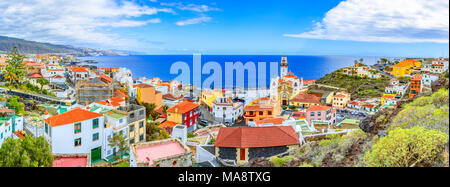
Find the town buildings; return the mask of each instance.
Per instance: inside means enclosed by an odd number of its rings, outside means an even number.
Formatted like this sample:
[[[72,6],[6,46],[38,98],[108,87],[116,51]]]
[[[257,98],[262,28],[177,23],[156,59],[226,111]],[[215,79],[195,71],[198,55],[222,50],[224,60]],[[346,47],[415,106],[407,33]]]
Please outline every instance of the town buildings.
[[[197,129],[197,124],[199,120],[200,110],[199,105],[191,102],[185,102],[187,101],[180,103],[173,107],[168,109],[167,112],[167,119],[168,120],[161,124],[160,123],[160,127],[165,128],[172,128],[176,126],[177,125],[183,125],[187,127],[188,131],[193,131]]]
[[[342,109],[346,108],[347,104],[350,102],[351,98],[351,94],[347,92],[340,92],[333,96],[333,100],[332,107],[338,109]]]
[[[306,120],[307,120],[309,124],[318,123],[326,123],[330,125],[335,124],[336,122],[336,111],[331,108],[333,107],[325,106],[318,106],[314,105],[312,106],[306,110]]]
[[[218,97],[213,103],[213,108],[212,114],[217,122],[233,124],[237,122],[239,118],[243,115],[243,112],[244,104],[240,102],[234,102],[231,98],[223,97]]]
[[[417,95],[422,92],[423,88],[423,82],[422,75],[418,74],[412,77],[410,85],[410,91],[409,98],[413,98]]]
[[[15,114],[15,111],[10,109],[2,108],[4,109],[0,109],[0,147],[7,138],[15,138],[15,139],[19,138],[23,138],[23,134],[22,132],[24,123],[24,119],[22,116]]]
[[[300,109],[308,109],[310,106],[315,105],[321,105],[321,98],[315,95],[306,93],[307,92],[299,92],[290,99],[290,104],[291,106],[295,106]]]
[[[143,84],[137,84],[137,102],[141,105],[145,103],[150,104],[154,104],[156,105],[156,109],[159,109],[161,106],[162,108],[162,93],[158,91],[156,91],[155,87],[148,84],[141,83]]]
[[[282,61],[280,65],[280,77],[275,77],[271,79],[270,90],[270,94],[272,99],[277,101],[278,102],[280,106],[289,106],[290,100],[290,98],[301,90],[305,88],[304,84],[303,83],[303,78],[300,79],[295,75],[291,72],[288,72],[288,64],[287,57],[282,57]]]
[[[142,106],[138,105],[131,104],[129,105],[120,107],[116,110],[114,111],[122,115],[126,115],[127,116],[127,120],[129,143],[130,145],[133,144],[146,141],[146,108]]]
[[[246,124],[250,121],[254,121],[277,117],[280,115],[280,108],[281,108],[278,102],[267,97],[262,97],[264,98],[260,98],[253,101],[248,105],[244,107],[244,112],[245,110],[244,116]]]
[[[133,167],[192,167],[192,152],[184,143],[177,139],[168,139],[164,140],[151,142],[139,143],[130,146],[130,166]]]
[[[297,134],[291,126],[274,126],[270,127],[242,127],[220,128],[215,144],[215,155],[223,164],[236,166],[245,164],[252,159],[264,157],[266,158],[286,153],[295,149],[301,145]]]
[[[438,80],[439,80],[439,76],[437,75],[432,74],[428,73],[426,73],[422,74],[423,78],[422,76],[423,80],[423,84],[429,87],[430,87],[432,83]]]
[[[342,69],[342,73],[346,75],[351,76],[365,77],[375,79],[381,78],[382,76],[378,71],[368,67],[359,63],[355,63],[355,65],[351,67],[347,67]]]
[[[78,103],[81,104],[89,104],[93,102],[104,100],[113,97],[114,92],[114,88],[112,83],[110,83],[104,82],[97,77],[93,79],[88,81],[79,81],[76,87],[76,98]]]
[[[52,147],[52,153],[57,154],[90,154],[91,160],[96,161],[106,157],[107,156],[106,151],[108,146],[108,142],[103,132],[105,127],[104,115],[78,108],[74,109],[58,115],[44,119],[45,124],[44,127],[44,136]]]
[[[401,77],[405,76],[409,76],[414,70],[422,68],[421,67],[421,62],[413,59],[406,59],[393,66],[392,75],[393,75],[398,78]]]

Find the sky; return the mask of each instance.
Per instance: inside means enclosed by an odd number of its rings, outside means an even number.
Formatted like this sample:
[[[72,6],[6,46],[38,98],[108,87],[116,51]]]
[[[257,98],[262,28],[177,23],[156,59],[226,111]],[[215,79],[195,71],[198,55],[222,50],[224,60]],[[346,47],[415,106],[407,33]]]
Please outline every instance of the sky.
[[[279,0],[100,0],[37,0],[5,1],[1,0],[0,5],[0,35],[36,41],[103,49],[110,49],[139,52],[149,54],[185,54],[200,53],[205,54],[306,55],[377,56],[396,57],[449,57],[449,0]]]

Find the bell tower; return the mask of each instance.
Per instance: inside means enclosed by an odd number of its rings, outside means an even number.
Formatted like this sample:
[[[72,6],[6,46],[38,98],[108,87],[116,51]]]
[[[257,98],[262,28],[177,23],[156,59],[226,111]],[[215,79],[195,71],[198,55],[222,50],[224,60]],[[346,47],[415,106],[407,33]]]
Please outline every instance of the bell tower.
[[[286,75],[287,75],[288,71],[288,66],[287,57],[285,56],[283,56],[282,59],[280,66],[280,76],[283,77]]]

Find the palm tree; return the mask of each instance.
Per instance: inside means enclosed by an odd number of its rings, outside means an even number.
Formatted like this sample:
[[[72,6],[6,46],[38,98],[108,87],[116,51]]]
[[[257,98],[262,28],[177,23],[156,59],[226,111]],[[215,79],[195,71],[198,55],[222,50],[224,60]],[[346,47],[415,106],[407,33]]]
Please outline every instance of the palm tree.
[[[15,81],[18,79],[16,72],[15,72],[13,67],[9,66],[5,68],[7,69],[6,70],[4,76],[5,79],[9,80],[10,84],[10,85]]]
[[[146,113],[148,117],[152,117],[150,116],[155,112],[156,106],[156,104],[152,103],[148,104],[150,103],[143,103],[143,104],[146,109]]]

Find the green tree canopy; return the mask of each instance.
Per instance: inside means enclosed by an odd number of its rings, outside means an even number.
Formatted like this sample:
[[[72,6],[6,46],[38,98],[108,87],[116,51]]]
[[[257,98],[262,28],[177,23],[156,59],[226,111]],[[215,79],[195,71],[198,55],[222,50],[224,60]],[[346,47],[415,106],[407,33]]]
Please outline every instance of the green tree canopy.
[[[124,155],[128,148],[128,144],[126,140],[126,139],[121,130],[121,133],[115,133],[112,138],[108,140],[109,144],[108,145],[113,148],[117,147],[119,152],[120,157]]]
[[[15,139],[9,138],[5,140],[0,150],[0,167],[51,167],[53,162],[51,147],[43,137],[35,138],[29,135],[22,139]]]

